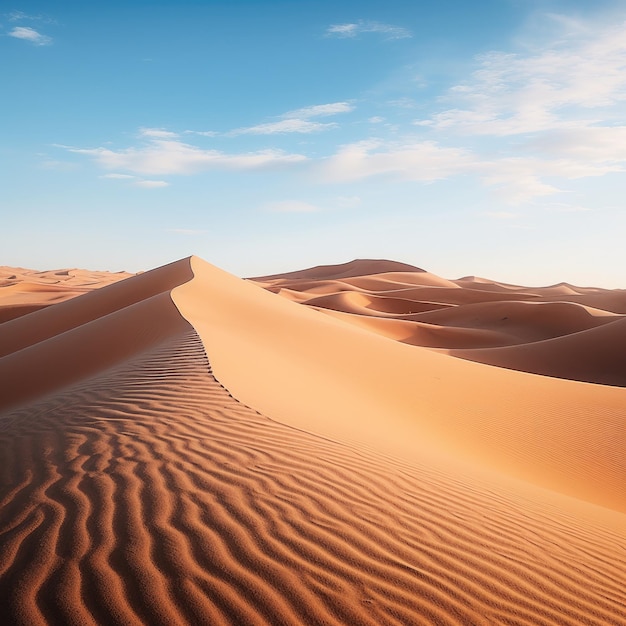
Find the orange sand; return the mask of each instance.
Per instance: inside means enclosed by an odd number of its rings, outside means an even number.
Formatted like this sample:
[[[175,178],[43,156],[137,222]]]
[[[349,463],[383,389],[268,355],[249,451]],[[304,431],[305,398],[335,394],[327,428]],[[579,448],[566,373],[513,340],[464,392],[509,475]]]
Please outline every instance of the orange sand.
[[[626,624],[626,369],[623,355],[626,293],[561,285],[530,289],[473,278],[449,281],[402,263],[364,261],[242,281],[194,257],[133,277],[76,271],[39,273],[2,267],[0,345],[0,605],[6,624]]]

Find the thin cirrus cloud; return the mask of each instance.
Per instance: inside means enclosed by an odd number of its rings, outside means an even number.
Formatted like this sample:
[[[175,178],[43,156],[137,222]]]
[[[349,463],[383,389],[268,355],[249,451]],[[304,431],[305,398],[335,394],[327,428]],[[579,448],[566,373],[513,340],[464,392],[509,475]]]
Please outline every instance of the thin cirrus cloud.
[[[621,108],[626,98],[626,40],[624,23],[596,28],[580,23],[574,28],[568,22],[568,30],[548,44],[526,54],[492,52],[478,58],[479,66],[467,81],[452,88],[445,99],[456,103],[454,107],[438,112],[429,119],[417,120],[416,124],[440,130],[448,130],[473,135],[510,136],[566,128],[593,127],[606,118],[624,119],[616,107]],[[556,26],[563,25],[557,16],[552,16]]]
[[[292,165],[308,160],[305,156],[272,149],[243,153],[229,154],[217,150],[205,149],[181,141],[175,133],[161,129],[144,129],[139,132],[143,142],[140,146],[115,150],[103,147],[91,148],[80,148],[61,145],[57,146],[73,153],[90,157],[100,166],[106,169],[145,175],[158,175],[189,174],[218,169],[225,170],[261,170]]]
[[[434,139],[444,138],[472,150],[475,158],[473,170],[496,197],[511,205],[519,205],[567,191],[567,181],[626,171],[626,126],[622,115],[626,97],[626,52],[625,23],[593,24],[551,15],[544,18],[553,27],[553,35],[548,42],[527,44],[523,52],[509,53],[495,51],[477,58],[477,68],[466,80],[453,87],[438,101],[453,105],[414,122]],[[496,151],[502,156],[494,160]]]
[[[136,178],[134,177],[136,176],[126,174],[118,173],[108,173],[103,175],[99,177],[104,179],[121,180],[128,180]]]
[[[447,178],[470,170],[475,167],[475,158],[465,149],[443,147],[432,141],[416,141],[400,143],[387,143],[379,140],[369,139],[341,146],[337,152],[320,163],[319,172],[324,179],[334,182],[349,182],[376,176],[384,176],[396,179],[430,182]]]
[[[118,173],[108,173],[100,176],[99,178],[110,180],[119,180],[131,182],[132,185],[143,188],[161,188],[169,186],[169,183],[165,181],[154,180],[138,179],[133,175]]]
[[[136,186],[149,189],[154,188],[163,188],[169,186],[169,182],[158,180],[140,180],[133,183]]]
[[[282,116],[285,118],[309,119],[315,117],[322,117],[334,115],[342,113],[347,113],[351,112],[356,108],[351,103],[343,101],[345,102],[338,102],[311,106],[302,108],[288,112]]]
[[[265,135],[295,133],[301,133],[308,134],[338,127],[337,123],[326,123],[312,122],[308,120],[298,119],[285,119],[280,121],[261,124],[251,127],[236,129],[229,134],[234,135],[242,135],[246,134],[261,135]]]
[[[371,34],[371,33],[384,35],[386,39],[401,39],[413,37],[411,33],[408,29],[398,26],[372,21],[365,21],[361,20],[354,23],[333,24],[326,29],[326,36],[330,37],[347,38],[355,38],[362,34]]]
[[[17,26],[8,31],[8,36],[25,41],[37,46],[44,46],[52,44],[52,38],[40,33],[31,27]]]
[[[327,117],[343,113],[348,113],[354,110],[354,106],[347,102],[336,102],[302,108],[288,112],[282,115],[280,120],[234,130],[229,134],[234,136],[247,134],[260,135],[299,133],[307,134],[337,128],[338,124],[334,122],[323,122],[311,121],[312,118]]]

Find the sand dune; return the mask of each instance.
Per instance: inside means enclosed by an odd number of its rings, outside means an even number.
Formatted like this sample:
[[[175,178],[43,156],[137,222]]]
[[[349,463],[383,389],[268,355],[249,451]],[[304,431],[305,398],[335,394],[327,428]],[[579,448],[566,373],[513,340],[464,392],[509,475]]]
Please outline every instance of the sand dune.
[[[480,349],[450,350],[452,355],[475,361],[512,369],[568,379],[626,387],[626,318],[622,318],[611,324],[601,324],[563,336],[527,344],[489,349]]]
[[[541,292],[519,289],[534,299],[503,302],[516,323],[500,330],[493,303],[454,304],[420,315],[460,315],[431,322],[408,321],[392,295],[385,311],[379,304],[386,287],[413,289],[423,270],[391,263],[360,262],[259,279],[263,287],[231,276],[194,257],[97,289],[0,325],[0,380],[7,381],[0,399],[0,599],[5,624],[623,624],[626,617],[626,461],[623,454],[626,389],[536,375],[475,363],[417,345],[430,329],[462,343],[477,337],[521,341],[526,333],[563,333],[553,338],[490,351],[530,348],[602,333],[604,349],[623,330],[624,319],[612,311],[580,303],[540,304]],[[332,281],[348,308],[369,304],[356,311],[323,311],[318,298],[333,295]],[[429,275],[428,289],[466,291]],[[308,307],[293,301],[300,281],[306,285]],[[620,302],[621,295],[595,292],[595,301]],[[610,354],[595,363],[621,366]],[[482,328],[471,320],[486,315]],[[363,285],[383,286],[369,294]]]
[[[4,266],[0,266],[0,323],[68,299],[114,282],[130,277],[131,274],[124,272],[113,273],[109,272],[96,272],[74,269],[47,271],[38,271]]]
[[[626,386],[626,359],[623,348],[624,344],[623,321],[626,314],[626,290],[607,290],[576,286],[565,283],[543,287],[525,287],[496,282],[472,276],[450,281],[424,271],[387,272],[387,261],[380,262],[381,273],[376,273],[377,261],[367,261],[353,265],[375,273],[333,281],[325,280],[315,281],[306,272],[255,280],[259,285],[290,300],[326,311],[330,315],[389,338],[412,345],[444,350],[456,357],[515,370],[574,380],[621,386]],[[327,267],[325,275],[333,275]]]

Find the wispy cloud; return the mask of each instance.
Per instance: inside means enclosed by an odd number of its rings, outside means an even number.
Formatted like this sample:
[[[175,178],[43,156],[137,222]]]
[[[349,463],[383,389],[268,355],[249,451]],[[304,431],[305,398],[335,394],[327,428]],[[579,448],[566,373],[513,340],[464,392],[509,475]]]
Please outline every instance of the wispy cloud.
[[[549,14],[543,20],[553,31],[550,41],[527,43],[523,51],[514,53],[492,52],[477,58],[477,69],[464,81],[453,87],[438,103],[454,105],[415,122],[417,126],[430,131],[430,137],[470,147],[475,159],[473,170],[498,199],[512,205],[520,205],[567,191],[567,181],[626,171],[626,129],[623,112],[626,101],[626,23],[593,24]]]
[[[291,111],[282,115],[278,121],[265,123],[235,130],[228,134],[235,135],[251,134],[260,135],[265,135],[295,133],[307,134],[339,127],[336,122],[324,122],[311,121],[312,118],[332,116],[353,111],[355,107],[349,102],[337,102],[327,104],[315,105]]]
[[[160,128],[140,128],[140,136],[144,137],[164,139],[174,139],[180,137],[177,133]]]
[[[22,21],[35,21],[47,23],[55,23],[55,20],[45,15],[41,14],[28,14],[24,12],[16,10],[6,14],[7,19],[11,22]]]
[[[169,186],[169,182],[158,180],[139,180],[133,183],[136,186],[144,188],[161,188]]]
[[[232,135],[252,134],[259,135],[264,135],[294,133],[302,133],[306,134],[335,128],[339,125],[335,123],[321,123],[300,119],[284,119],[279,121],[266,123],[250,127],[237,129],[231,132]]]
[[[626,101],[626,23],[600,28],[592,28],[579,22],[574,29],[569,19],[567,31],[553,41],[530,52],[518,53],[491,52],[478,58],[479,67],[468,80],[452,88],[445,99],[456,103],[455,107],[444,110],[425,120],[418,120],[416,124],[470,134],[499,136],[516,135],[563,128],[591,126],[597,123],[600,116],[606,120],[607,108]],[[556,16],[547,16],[558,26],[564,22]]]
[[[355,38],[361,34],[377,33],[385,36],[386,39],[401,39],[408,38],[412,36],[411,32],[407,29],[402,27],[373,21],[365,21],[361,20],[354,23],[335,24],[328,27],[326,31],[326,36],[330,37],[347,38]]]
[[[386,176],[396,179],[428,182],[447,178],[453,175],[467,171],[475,167],[476,163],[472,155],[463,149],[443,147],[432,141],[417,141],[401,143],[389,143],[374,139],[370,139],[342,146],[335,154],[324,161],[319,167],[323,178],[330,181],[353,181],[374,176]]]
[[[58,146],[76,154],[80,154],[93,158],[97,164],[106,169],[145,175],[191,174],[198,172],[219,169],[242,170],[257,170],[288,166],[308,160],[303,155],[289,153],[279,150],[264,150],[246,153],[230,154],[215,150],[206,150],[169,136],[168,131],[149,129],[143,129],[141,133],[144,140],[143,145],[116,150],[104,147],[90,148],[81,148],[69,146]]]
[[[100,178],[106,179],[123,180],[134,179],[135,177],[136,176],[126,174],[116,173],[106,173],[108,174],[101,175]]]
[[[165,181],[155,180],[138,179],[136,176],[122,173],[106,173],[98,177],[102,179],[126,181],[135,186],[145,188],[160,188],[169,186],[169,183]]]
[[[215,131],[202,131],[186,130],[185,129],[184,134],[191,134],[199,136],[212,137],[216,137],[219,133]]]
[[[285,113],[282,117],[286,119],[291,119],[295,118],[300,119],[309,119],[315,117],[323,117],[352,112],[355,108],[353,104],[344,101],[306,107]]]
[[[40,33],[34,29],[29,27],[17,26],[8,32],[8,36],[26,41],[37,46],[44,46],[52,44],[52,38]]]

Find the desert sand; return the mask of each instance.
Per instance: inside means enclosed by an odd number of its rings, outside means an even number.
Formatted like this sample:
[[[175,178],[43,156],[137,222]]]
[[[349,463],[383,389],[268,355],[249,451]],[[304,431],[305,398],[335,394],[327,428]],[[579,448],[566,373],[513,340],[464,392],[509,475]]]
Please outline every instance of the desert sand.
[[[234,624],[461,624],[626,624],[626,291],[559,285],[531,289],[475,277],[448,280],[412,266],[391,261],[359,261],[243,280],[193,256],[136,276],[79,270],[37,271],[4,267],[0,269],[0,598],[2,624]]]

